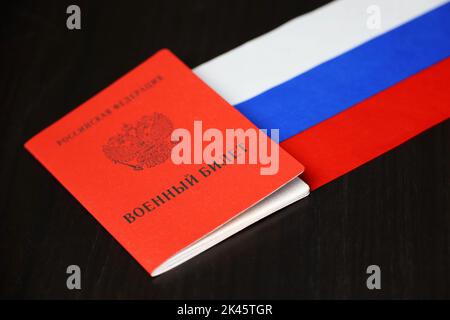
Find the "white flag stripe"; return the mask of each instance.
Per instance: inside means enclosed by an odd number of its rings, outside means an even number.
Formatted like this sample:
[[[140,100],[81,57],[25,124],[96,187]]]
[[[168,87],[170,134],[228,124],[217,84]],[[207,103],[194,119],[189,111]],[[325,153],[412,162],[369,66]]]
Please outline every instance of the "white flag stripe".
[[[194,69],[195,73],[231,104],[235,105],[251,98],[353,48],[403,24],[439,6],[448,2],[448,0],[337,0],[314,11],[296,18],[273,30],[201,65]],[[368,27],[367,22],[371,13],[367,12],[368,7],[378,6],[380,10],[380,29],[373,29]]]

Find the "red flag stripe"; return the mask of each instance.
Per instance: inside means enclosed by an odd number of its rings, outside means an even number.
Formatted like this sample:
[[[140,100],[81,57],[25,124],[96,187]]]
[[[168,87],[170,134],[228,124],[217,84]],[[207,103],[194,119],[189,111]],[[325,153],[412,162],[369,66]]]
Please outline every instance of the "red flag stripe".
[[[390,150],[440,122],[447,120],[450,116],[450,93],[448,81],[450,80],[450,58],[447,59],[350,108],[345,111],[298,134],[282,142],[281,146],[298,160],[305,165],[306,169],[302,177],[310,186],[312,190],[316,189]]]

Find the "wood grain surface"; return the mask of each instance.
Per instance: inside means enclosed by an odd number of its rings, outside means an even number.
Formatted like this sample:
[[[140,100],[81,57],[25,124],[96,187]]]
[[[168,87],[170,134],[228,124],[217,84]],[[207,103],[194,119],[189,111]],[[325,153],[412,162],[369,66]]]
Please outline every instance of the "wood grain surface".
[[[66,9],[70,1],[16,1],[2,7],[0,77],[1,118],[0,135],[0,298],[62,299],[123,298],[155,299],[246,298],[340,298],[450,298],[450,162],[449,145],[450,123],[445,122],[318,190],[305,199],[260,222],[169,273],[153,279],[131,257],[92,217],[22,146],[25,141],[124,74],[161,48],[168,47],[192,68],[328,1],[269,1],[251,0],[214,1],[200,0],[172,1],[76,1],[82,12],[82,30],[70,31],[66,28]],[[366,267],[372,264],[380,265],[382,274],[382,289],[370,291],[366,287]],[[66,267],[72,264],[79,265],[82,271],[82,290],[66,289]]]

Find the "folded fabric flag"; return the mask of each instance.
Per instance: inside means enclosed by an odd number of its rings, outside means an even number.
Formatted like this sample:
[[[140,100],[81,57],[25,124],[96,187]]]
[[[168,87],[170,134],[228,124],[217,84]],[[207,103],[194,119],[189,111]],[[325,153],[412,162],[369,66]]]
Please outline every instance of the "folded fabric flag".
[[[408,81],[406,86],[415,89],[407,101],[397,90],[403,92],[405,85],[400,83],[431,66],[447,58],[450,54],[450,4],[446,1],[390,1],[340,0],[294,20],[271,32],[196,68],[194,71],[260,128],[279,128],[282,145],[306,165],[306,181],[314,189],[383,153],[435,124],[448,118],[448,96],[434,95],[441,98],[442,107],[433,108],[423,104],[421,84],[425,80],[429,95],[433,89],[430,84],[445,78],[445,65],[436,68],[442,69]],[[378,31],[369,29],[364,22],[367,18],[366,9],[374,5],[379,7],[382,28]],[[339,153],[340,157],[334,160],[334,169],[326,165],[328,158]],[[386,89],[390,92],[379,98],[374,98]],[[419,112],[422,119],[415,119],[415,112]],[[378,105],[368,102],[372,96]],[[332,147],[340,152],[330,153]]]

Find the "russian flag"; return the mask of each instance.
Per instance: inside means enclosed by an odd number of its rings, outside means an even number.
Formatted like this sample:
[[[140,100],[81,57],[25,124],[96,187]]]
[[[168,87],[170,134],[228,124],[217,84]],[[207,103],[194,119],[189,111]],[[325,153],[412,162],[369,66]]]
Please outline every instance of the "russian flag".
[[[270,32],[197,67],[194,72],[260,128],[280,130],[280,145],[306,166],[303,177],[313,190],[327,183],[397,146],[425,130],[450,117],[450,58],[450,3],[446,0],[337,0],[308,14],[299,17]],[[370,25],[371,14],[378,20],[378,24]]]

